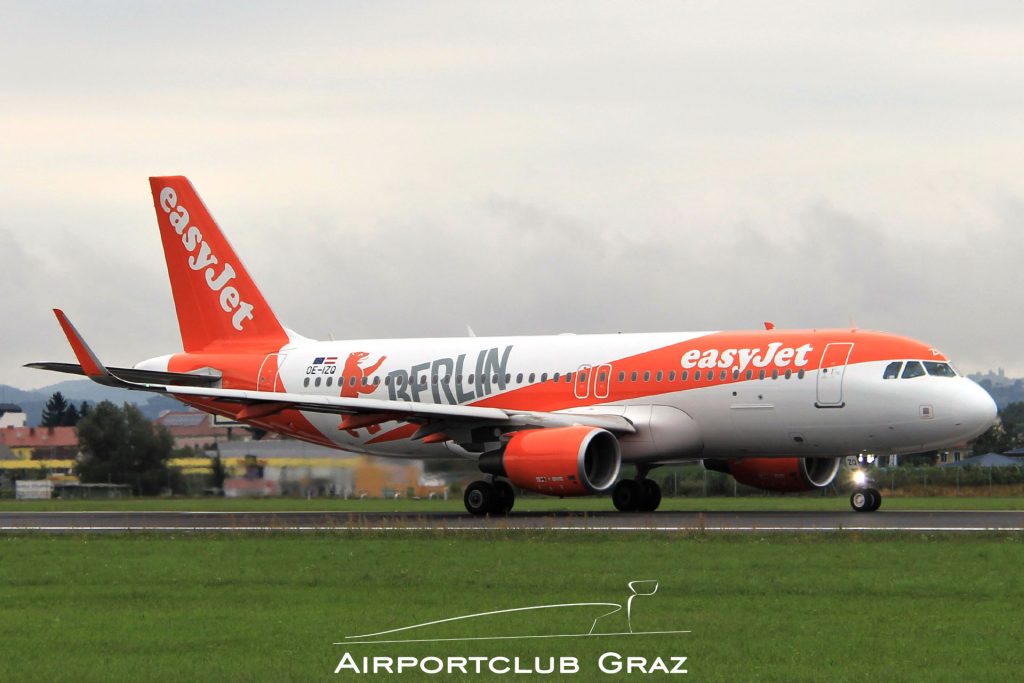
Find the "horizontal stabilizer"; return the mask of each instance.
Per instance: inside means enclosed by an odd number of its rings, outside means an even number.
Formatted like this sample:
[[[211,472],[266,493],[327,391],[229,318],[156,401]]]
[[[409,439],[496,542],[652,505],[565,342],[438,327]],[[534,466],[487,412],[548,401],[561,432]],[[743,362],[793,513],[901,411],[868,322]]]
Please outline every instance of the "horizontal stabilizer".
[[[215,386],[221,379],[219,375],[207,375],[167,372],[112,367],[108,370],[114,375],[126,381],[130,382],[176,386]],[[80,365],[71,363],[51,362],[37,362],[27,364],[23,367],[47,370],[84,376],[87,374]]]

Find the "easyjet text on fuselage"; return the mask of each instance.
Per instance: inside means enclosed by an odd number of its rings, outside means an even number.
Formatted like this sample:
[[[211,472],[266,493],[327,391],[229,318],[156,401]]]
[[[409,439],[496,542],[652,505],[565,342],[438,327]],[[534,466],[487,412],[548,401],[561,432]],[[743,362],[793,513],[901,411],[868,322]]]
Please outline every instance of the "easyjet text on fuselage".
[[[801,368],[809,364],[808,355],[813,349],[812,344],[804,344],[798,347],[785,346],[782,342],[770,342],[766,348],[734,348],[701,350],[691,349],[683,354],[680,362],[682,367],[687,369],[698,368],[736,368],[740,373],[751,367],[761,369],[771,366],[782,369],[789,367]]]

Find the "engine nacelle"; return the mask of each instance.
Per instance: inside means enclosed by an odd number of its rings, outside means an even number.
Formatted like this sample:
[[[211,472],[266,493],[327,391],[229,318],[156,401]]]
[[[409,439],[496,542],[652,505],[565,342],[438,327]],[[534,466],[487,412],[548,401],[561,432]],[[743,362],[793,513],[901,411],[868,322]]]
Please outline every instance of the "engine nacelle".
[[[797,457],[783,458],[755,458],[707,460],[702,461],[706,469],[717,471],[732,475],[739,483],[766,490],[784,492],[803,492],[822,488],[832,483],[838,472],[840,465],[840,458],[801,458]]]
[[[618,441],[614,435],[603,429],[584,426],[533,429],[514,432],[502,452],[483,454],[477,463],[482,472],[507,477],[515,486],[535,492],[563,497],[598,494],[608,491],[614,484],[620,471],[621,455]]]

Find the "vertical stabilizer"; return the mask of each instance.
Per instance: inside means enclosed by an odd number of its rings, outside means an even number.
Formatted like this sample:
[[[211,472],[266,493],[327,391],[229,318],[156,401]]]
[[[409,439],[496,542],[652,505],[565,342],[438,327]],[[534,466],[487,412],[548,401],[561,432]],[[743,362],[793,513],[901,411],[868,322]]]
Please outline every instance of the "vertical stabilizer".
[[[150,183],[183,344],[185,351],[263,352],[278,349],[288,341],[287,334],[236,254],[187,178],[180,176],[150,177]]]

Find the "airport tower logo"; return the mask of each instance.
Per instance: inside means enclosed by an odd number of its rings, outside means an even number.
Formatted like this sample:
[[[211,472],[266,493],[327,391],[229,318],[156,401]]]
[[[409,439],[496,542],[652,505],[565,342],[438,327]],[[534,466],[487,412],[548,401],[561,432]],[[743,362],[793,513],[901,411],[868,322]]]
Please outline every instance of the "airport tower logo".
[[[348,636],[333,645],[345,648],[334,670],[337,675],[421,674],[446,676],[561,675],[600,675],[687,674],[687,658],[675,652],[638,656],[625,652],[639,639],[656,637],[676,639],[692,632],[688,630],[644,630],[633,627],[637,608],[658,591],[659,580],[634,580],[627,583],[628,594],[624,602],[584,602],[532,605],[460,615],[373,632]],[[481,655],[463,654],[467,646],[510,642],[565,642],[560,654],[536,656],[493,654]],[[571,644],[601,638],[609,643],[591,658],[570,654]],[[420,654],[424,644],[431,647],[459,648],[460,654]],[[417,654],[394,654],[393,649],[416,644]],[[576,625],[546,633],[544,627],[549,624]],[[496,626],[497,635],[485,635]],[[514,630],[507,625],[514,622],[518,627]]]

